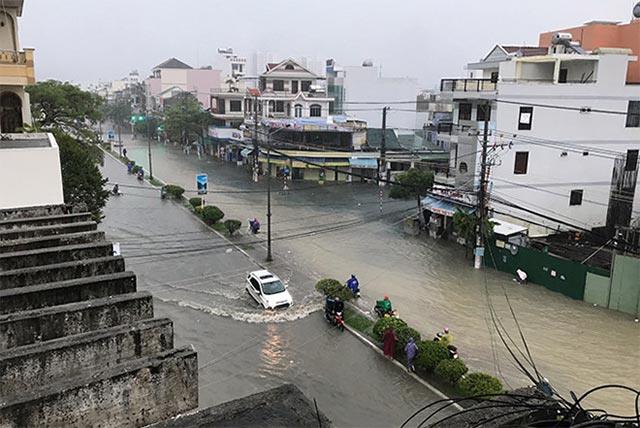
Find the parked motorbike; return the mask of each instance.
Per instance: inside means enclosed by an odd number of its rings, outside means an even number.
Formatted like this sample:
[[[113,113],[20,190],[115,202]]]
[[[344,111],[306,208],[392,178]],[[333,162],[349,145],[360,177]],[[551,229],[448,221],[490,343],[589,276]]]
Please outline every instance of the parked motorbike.
[[[112,189],[111,193],[115,196],[120,196],[121,194],[119,190],[119,187],[116,183]]]
[[[446,346],[449,353],[449,358],[452,359],[458,359],[459,355],[457,349],[458,348],[453,345],[450,344]],[[436,342],[440,342],[442,339],[442,333],[437,333],[432,341]]]

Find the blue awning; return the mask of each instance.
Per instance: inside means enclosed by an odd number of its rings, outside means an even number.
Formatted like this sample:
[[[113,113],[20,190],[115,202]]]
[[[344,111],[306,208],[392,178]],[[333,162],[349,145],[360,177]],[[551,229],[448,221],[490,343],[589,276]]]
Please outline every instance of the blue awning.
[[[377,159],[373,158],[362,158],[352,157],[349,159],[350,167],[354,168],[373,169],[378,169],[378,164]]]
[[[436,196],[427,196],[421,200],[421,204],[423,208],[432,212],[436,214],[443,215],[448,217],[452,217],[458,211],[463,211],[468,213],[475,211],[475,208],[470,207],[466,205],[456,203],[452,201],[443,199]]]
[[[243,158],[249,156],[249,154],[254,150],[251,148],[244,148],[240,153],[240,154]]]

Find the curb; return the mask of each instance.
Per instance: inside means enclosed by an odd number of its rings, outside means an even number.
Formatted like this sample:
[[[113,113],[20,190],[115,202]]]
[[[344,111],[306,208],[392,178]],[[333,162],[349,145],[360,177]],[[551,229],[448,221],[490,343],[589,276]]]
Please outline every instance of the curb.
[[[415,374],[407,372],[406,367],[396,359],[391,359],[390,362],[400,368],[415,380],[427,388],[439,397],[443,399],[451,399],[451,398],[435,387]],[[380,355],[384,357],[383,351],[366,337],[348,325],[344,324],[347,331],[348,331],[361,341],[376,351]],[[456,403],[450,404],[458,411],[464,410],[463,407]]]

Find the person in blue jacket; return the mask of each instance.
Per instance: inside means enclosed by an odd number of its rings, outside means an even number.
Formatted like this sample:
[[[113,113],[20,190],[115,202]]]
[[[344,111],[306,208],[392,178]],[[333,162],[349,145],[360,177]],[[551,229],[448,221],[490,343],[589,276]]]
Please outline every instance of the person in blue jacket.
[[[353,273],[350,278],[347,282],[347,286],[351,291],[354,296],[359,296],[360,292],[359,286],[359,282],[355,275]]]

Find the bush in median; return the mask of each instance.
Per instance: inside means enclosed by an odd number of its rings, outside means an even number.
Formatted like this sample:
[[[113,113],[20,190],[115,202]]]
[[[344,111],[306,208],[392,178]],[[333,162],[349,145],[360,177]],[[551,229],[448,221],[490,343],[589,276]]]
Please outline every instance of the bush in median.
[[[216,223],[221,220],[224,216],[224,214],[218,207],[214,206],[205,206],[202,212],[202,218],[208,225],[212,225]]]
[[[170,197],[174,199],[181,199],[183,194],[185,190],[181,187],[176,185],[171,184],[167,184],[169,185],[164,186],[166,194]]]
[[[437,364],[434,371],[436,375],[452,385],[456,385],[461,378],[468,372],[468,368],[462,360],[458,359],[448,359],[444,360]]]
[[[224,222],[224,226],[225,226],[230,236],[234,234],[234,232],[235,232],[240,229],[241,225],[241,221],[233,219],[229,219]]]
[[[478,396],[501,393],[503,389],[501,382],[496,378],[490,375],[483,373],[472,373],[462,378],[457,384],[464,396]]]
[[[396,355],[404,355],[404,349],[409,339],[409,338],[413,337],[416,343],[419,343],[421,339],[421,336],[419,332],[411,327],[406,325],[397,328],[396,331],[397,338],[396,347]]]
[[[202,198],[198,197],[193,197],[189,199],[189,203],[194,209],[202,205]]]
[[[353,296],[350,290],[344,285],[340,281],[333,279],[322,279],[317,282],[315,288],[320,292],[326,296],[337,297],[344,301],[350,300]]]
[[[398,318],[392,317],[385,317],[380,319],[374,324],[373,331],[375,337],[378,341],[382,341],[384,333],[387,329],[392,328],[397,332],[402,328],[408,327],[407,326],[406,322]]]
[[[422,341],[418,344],[419,352],[415,361],[415,365],[417,369],[428,372],[432,372],[440,362],[449,359],[449,351],[440,343],[432,341]]]

